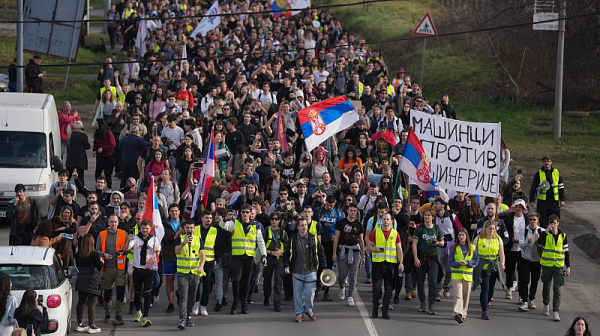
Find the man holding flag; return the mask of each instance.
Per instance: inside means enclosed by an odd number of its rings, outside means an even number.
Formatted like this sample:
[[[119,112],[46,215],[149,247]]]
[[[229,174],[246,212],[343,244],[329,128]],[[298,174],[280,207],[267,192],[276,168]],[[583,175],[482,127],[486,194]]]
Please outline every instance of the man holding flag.
[[[206,209],[208,205],[208,194],[213,180],[215,176],[215,155],[214,132],[214,128],[211,132],[210,142],[207,147],[206,152],[204,163],[196,187],[194,195],[193,202],[191,217],[194,218],[199,201],[202,200],[204,208]]]

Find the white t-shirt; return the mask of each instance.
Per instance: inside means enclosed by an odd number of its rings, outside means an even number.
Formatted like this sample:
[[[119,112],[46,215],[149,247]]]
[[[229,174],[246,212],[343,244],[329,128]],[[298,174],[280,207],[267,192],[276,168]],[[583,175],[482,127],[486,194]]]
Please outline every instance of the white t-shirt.
[[[313,72],[313,74],[315,78],[315,83],[319,84],[321,81],[326,82],[329,72],[325,70],[322,72],[319,70],[317,70]]]
[[[514,237],[517,238],[521,237],[524,233],[524,232],[526,225],[525,220],[525,216],[517,217],[516,214],[514,218],[513,227]],[[518,243],[513,243],[512,248],[511,246],[511,251],[521,251],[521,249]]]
[[[133,268],[140,268],[145,269],[147,265],[140,265],[140,253],[143,246],[143,240],[138,237],[139,236],[134,236],[133,240],[131,240],[129,244],[129,248],[133,251]],[[155,255],[153,250],[156,245],[159,251],[161,251],[161,246],[160,242],[157,237],[153,237],[148,241],[148,245],[147,258]]]

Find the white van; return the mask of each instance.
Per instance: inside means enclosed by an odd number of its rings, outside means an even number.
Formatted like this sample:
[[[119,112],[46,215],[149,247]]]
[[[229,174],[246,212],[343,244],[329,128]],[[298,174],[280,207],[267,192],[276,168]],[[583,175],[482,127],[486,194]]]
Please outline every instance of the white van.
[[[57,171],[62,169],[61,152],[61,141],[57,111],[53,95],[44,94],[20,93],[0,93],[0,218],[5,217],[9,201],[15,198],[14,186],[20,183],[26,186],[26,196],[34,198],[38,205],[40,215],[43,219],[47,214],[49,207],[49,193],[51,185],[57,181]]]
[[[71,311],[73,296],[73,291],[70,279],[77,274],[77,269],[72,266],[68,267],[68,272],[64,271],[61,259],[53,248],[22,246],[1,246],[0,251],[0,275],[6,275],[11,278],[12,286],[11,294],[20,302],[26,289],[32,288],[44,301],[48,309],[49,320],[47,324],[41,326],[42,334],[53,334],[59,336],[69,335],[71,330]],[[19,326],[25,328],[27,326]]]

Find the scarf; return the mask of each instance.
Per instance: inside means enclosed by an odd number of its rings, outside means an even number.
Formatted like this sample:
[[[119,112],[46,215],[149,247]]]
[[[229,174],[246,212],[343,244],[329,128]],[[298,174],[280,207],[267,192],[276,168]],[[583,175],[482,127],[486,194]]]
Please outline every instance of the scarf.
[[[150,233],[146,239],[144,239],[142,234],[140,231],[137,236],[139,238],[143,241],[143,245],[141,250],[140,253],[140,265],[146,265],[147,253],[148,245],[148,241],[153,237]]]

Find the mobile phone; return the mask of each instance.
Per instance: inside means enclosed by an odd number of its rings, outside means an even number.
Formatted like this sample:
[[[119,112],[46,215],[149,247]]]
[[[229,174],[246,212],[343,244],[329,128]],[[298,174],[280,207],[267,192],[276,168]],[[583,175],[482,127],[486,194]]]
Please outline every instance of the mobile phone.
[[[33,334],[33,324],[28,324],[27,327],[26,331],[27,335],[28,336],[32,336]]]
[[[42,303],[43,301],[43,295],[38,295],[38,300],[37,298],[38,302],[38,303]]]
[[[61,238],[71,239],[71,240],[75,237],[72,234],[62,233],[60,235]]]
[[[189,233],[188,231],[187,236],[192,237],[193,234],[190,232]]]
[[[522,174],[522,170],[520,168],[518,171],[517,169],[517,174]]]

